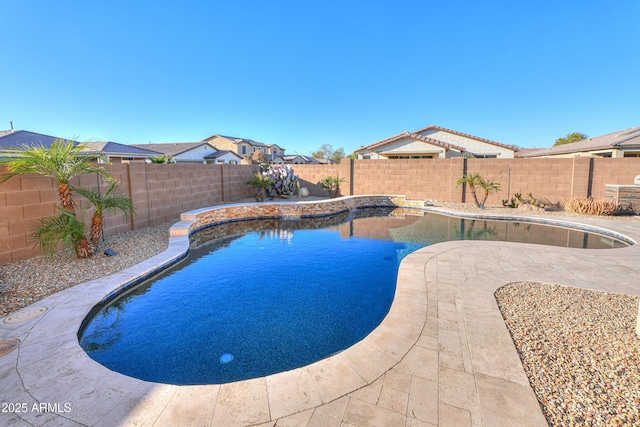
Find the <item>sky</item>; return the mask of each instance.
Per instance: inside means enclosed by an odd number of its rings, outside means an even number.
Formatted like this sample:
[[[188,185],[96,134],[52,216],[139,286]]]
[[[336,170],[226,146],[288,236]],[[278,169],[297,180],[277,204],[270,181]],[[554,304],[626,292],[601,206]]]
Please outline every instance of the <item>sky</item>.
[[[0,130],[13,128],[82,141],[111,141],[127,144],[167,142],[196,142],[214,134],[236,136],[279,145],[289,154],[309,154],[325,143],[349,152],[400,133],[434,125],[523,148],[551,146],[557,138],[576,131],[594,137],[640,125],[640,0],[434,1],[359,1],[355,0],[293,1],[168,1],[0,0]]]

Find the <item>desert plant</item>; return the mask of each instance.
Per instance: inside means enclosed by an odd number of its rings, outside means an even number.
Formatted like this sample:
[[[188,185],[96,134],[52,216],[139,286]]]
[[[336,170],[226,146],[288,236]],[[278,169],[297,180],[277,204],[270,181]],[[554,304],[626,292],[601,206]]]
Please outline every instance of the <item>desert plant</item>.
[[[614,215],[619,211],[619,207],[612,201],[601,199],[594,199],[591,197],[574,197],[565,201],[564,204],[565,209],[571,212],[580,214],[604,216],[610,216]]]
[[[463,184],[467,186],[471,193],[477,207],[484,208],[485,203],[490,193],[500,191],[500,185],[497,183],[487,181],[478,173],[474,173],[472,174],[468,174],[459,179],[456,183],[456,188]],[[479,200],[477,192],[478,188],[482,189],[484,192],[482,201]]]
[[[327,177],[320,181],[320,186],[329,193],[330,198],[334,198],[340,196],[340,184],[347,180],[338,176],[340,175],[336,175],[335,177],[331,176]]]
[[[172,164],[176,163],[175,159],[173,156],[167,155],[160,155],[151,158],[151,162],[153,163],[160,164]]]
[[[110,180],[110,174],[102,167],[93,162],[98,156],[85,152],[85,145],[70,140],[56,139],[48,149],[42,145],[24,145],[20,148],[4,150],[8,155],[0,159],[0,164],[5,164],[8,171],[0,179],[0,184],[17,175],[30,174],[37,174],[47,176],[57,180],[61,208],[73,214],[75,210],[72,191],[69,181],[78,175],[90,173],[95,173]]]
[[[97,189],[86,189],[73,187],[73,190],[85,197],[95,209],[91,221],[91,241],[94,252],[97,248],[103,231],[104,220],[103,216],[105,212],[114,212],[119,210],[126,214],[131,213],[135,213],[135,209],[131,200],[126,196],[116,190],[119,185],[117,181],[113,181],[103,195]]]
[[[504,207],[515,208],[513,209],[518,208],[519,204],[517,201],[518,200],[514,197],[513,196],[510,200],[508,199],[504,199],[503,198],[502,203]]]
[[[485,181],[483,178],[479,184],[479,185],[482,189],[484,193],[483,192],[483,197],[481,203],[481,204],[482,209],[485,205],[486,201],[491,193],[497,192],[500,191],[500,185],[501,184],[490,181]]]
[[[272,185],[269,189],[269,195],[273,197],[278,197],[294,195],[297,187],[298,177],[294,173],[293,167],[290,165],[279,166],[281,165],[276,165],[268,168],[262,174],[267,177],[272,181]]]
[[[44,253],[52,257],[61,243],[63,251],[73,252],[77,258],[87,258],[91,257],[93,253],[91,245],[85,236],[86,228],[85,222],[81,219],[77,218],[75,214],[58,207],[60,214],[39,219],[30,236],[39,243]]]
[[[535,207],[541,208],[545,208],[545,204],[541,202],[534,197],[530,191],[527,195],[528,199],[523,198],[521,193],[516,193],[515,195],[516,199],[520,202],[521,205],[531,205]]]
[[[260,173],[256,173],[251,179],[245,183],[253,187],[254,195],[256,201],[260,202],[264,201],[268,190],[272,187],[273,181],[269,177],[264,175]]]

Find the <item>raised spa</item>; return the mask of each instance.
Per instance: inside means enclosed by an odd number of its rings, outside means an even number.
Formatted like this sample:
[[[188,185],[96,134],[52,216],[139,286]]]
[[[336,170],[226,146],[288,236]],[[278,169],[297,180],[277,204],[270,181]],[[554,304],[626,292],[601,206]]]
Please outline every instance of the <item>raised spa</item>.
[[[361,340],[382,322],[393,300],[399,262],[408,254],[422,247],[439,242],[464,239],[499,240],[593,249],[627,246],[614,238],[570,229],[526,223],[464,219],[430,213],[399,218],[389,209],[364,209],[354,212],[293,221],[274,219],[231,222],[202,230],[192,235],[190,253],[183,261],[116,298],[85,322],[86,326],[80,333],[80,344],[92,358],[112,370],[147,381],[177,384],[204,384],[223,383],[269,375],[309,364],[346,349]]]

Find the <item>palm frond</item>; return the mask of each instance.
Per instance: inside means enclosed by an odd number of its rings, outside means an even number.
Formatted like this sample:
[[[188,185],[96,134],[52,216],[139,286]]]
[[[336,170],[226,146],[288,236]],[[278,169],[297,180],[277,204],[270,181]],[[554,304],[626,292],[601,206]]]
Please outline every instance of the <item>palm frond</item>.
[[[71,253],[75,252],[78,245],[85,238],[86,226],[83,220],[78,218],[74,215],[60,208],[60,214],[46,217],[40,219],[32,231],[31,237],[37,241],[45,254],[52,256],[56,253],[59,244],[61,244],[63,250]]]
[[[106,191],[102,194],[96,189],[88,189],[73,187],[73,190],[85,197],[95,209],[95,215],[102,216],[104,212],[114,212],[119,210],[126,214],[127,213],[135,213],[135,209],[133,203],[127,196],[116,190],[120,184],[116,181],[112,181]]]
[[[56,179],[60,183],[67,183],[74,177],[81,174],[96,173],[105,177],[109,176],[108,171],[93,161],[100,157],[85,150],[86,146],[71,140],[56,139],[48,149],[43,144],[23,144],[21,148],[6,149],[6,155],[0,160],[0,164],[6,164],[7,170],[0,179],[3,182],[15,176],[25,174],[37,174],[46,176]]]

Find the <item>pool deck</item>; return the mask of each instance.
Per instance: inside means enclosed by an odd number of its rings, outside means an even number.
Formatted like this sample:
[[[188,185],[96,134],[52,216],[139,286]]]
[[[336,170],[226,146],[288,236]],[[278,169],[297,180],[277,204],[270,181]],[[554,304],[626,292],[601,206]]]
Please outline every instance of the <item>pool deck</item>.
[[[167,251],[125,271],[64,290],[5,318],[0,323],[0,341],[19,339],[21,346],[0,358],[0,426],[404,426],[547,426],[500,313],[493,292],[510,282],[529,281],[640,295],[640,247],[636,245],[620,249],[588,250],[500,242],[459,241],[436,244],[416,251],[405,258],[400,267],[395,298],[388,316],[368,337],[343,352],[308,366],[266,377],[220,385],[178,386],[146,382],[110,371],[88,357],[78,344],[77,331],[89,310],[117,287],[179,256],[188,248],[187,236],[173,236]],[[583,219],[554,217],[554,219],[606,228],[640,242],[640,220]]]

